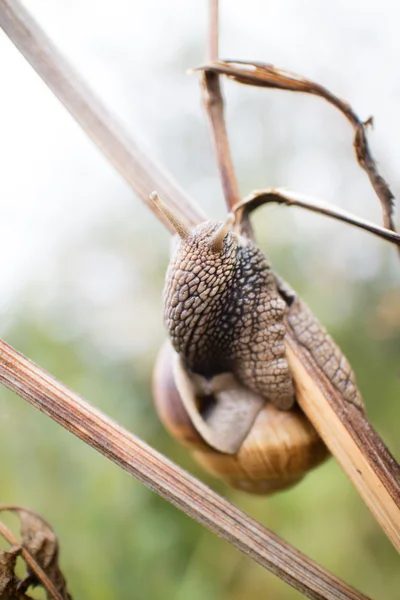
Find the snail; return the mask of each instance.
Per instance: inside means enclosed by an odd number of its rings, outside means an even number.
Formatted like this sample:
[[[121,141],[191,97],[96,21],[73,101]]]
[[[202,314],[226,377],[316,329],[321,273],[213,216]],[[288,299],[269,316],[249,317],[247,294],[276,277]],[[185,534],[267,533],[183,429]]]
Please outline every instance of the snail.
[[[311,469],[327,459],[329,453],[322,440],[295,402],[295,389],[285,353],[285,331],[284,318],[293,299],[285,287],[280,288],[265,256],[257,246],[234,229],[235,217],[230,213],[225,223],[208,221],[189,229],[154,193],[150,197],[173,226],[179,237],[167,272],[164,293],[164,318],[170,341],[161,349],[154,372],[153,387],[156,409],[164,426],[178,441],[189,448],[195,459],[205,470],[239,489],[254,493],[265,494],[294,485]],[[303,303],[293,302],[293,325],[317,362],[341,392],[352,398],[358,394],[350,367],[338,348]]]

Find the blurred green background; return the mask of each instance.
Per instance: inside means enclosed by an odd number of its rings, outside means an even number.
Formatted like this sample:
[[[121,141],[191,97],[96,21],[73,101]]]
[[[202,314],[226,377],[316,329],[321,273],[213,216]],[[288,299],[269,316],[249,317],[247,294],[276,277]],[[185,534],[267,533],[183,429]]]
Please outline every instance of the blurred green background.
[[[169,250],[169,236],[124,184],[2,34],[0,68],[3,79],[0,154],[4,171],[0,183],[3,213],[0,236],[3,264],[1,282],[1,334],[7,341],[124,426],[206,482],[285,539],[372,598],[397,599],[400,584],[398,556],[334,460],[316,470],[294,489],[264,499],[233,491],[201,473],[184,450],[165,433],[155,416],[150,389],[152,367],[163,338],[161,294]],[[62,565],[73,598],[160,600],[265,598],[290,600],[301,596],[159,498],[14,395],[0,389],[0,502],[20,504],[36,510],[51,523],[60,539]],[[116,0],[112,6],[91,0],[25,2],[64,53],[130,131],[136,132],[214,219],[224,215],[222,199],[195,76],[187,77],[184,70],[203,61],[207,19],[205,3],[195,3],[190,11],[184,1],[136,3]],[[400,269],[394,249],[369,235],[322,218],[282,208],[265,208],[255,215],[257,237],[278,272],[302,295],[342,348],[354,368],[372,422],[397,459],[400,455]],[[389,1],[364,3],[363,14],[355,13],[345,2],[321,3],[310,0],[299,8],[296,1],[263,3],[252,0],[245,6],[222,3],[222,56],[269,61],[312,77],[350,101],[364,118],[374,113],[377,133],[371,142],[395,193],[400,189],[398,172],[400,124],[394,121],[400,81],[392,67],[399,41],[394,29],[399,8]],[[228,83],[225,88],[229,129],[242,194],[256,188],[282,185],[329,200],[371,220],[380,221],[379,206],[352,154],[350,128],[334,110],[315,98],[243,88]]]

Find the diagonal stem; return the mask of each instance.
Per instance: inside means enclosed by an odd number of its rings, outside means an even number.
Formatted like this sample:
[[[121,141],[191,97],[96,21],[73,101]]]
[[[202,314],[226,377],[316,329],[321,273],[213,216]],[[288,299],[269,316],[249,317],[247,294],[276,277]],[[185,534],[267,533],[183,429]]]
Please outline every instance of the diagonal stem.
[[[185,513],[230,543],[242,552],[295,588],[309,598],[316,600],[367,600],[366,596],[356,591],[295,549],[259,523],[227,501],[96,409],[45,371],[0,339],[0,382],[130,474]]]
[[[345,472],[349,475],[353,484],[396,549],[400,552],[400,467],[383,443],[378,434],[369,422],[363,410],[349,402],[344,405],[343,399],[339,397],[330,381],[321,373],[307,350],[297,339],[289,311],[285,323],[287,328],[286,343],[286,353],[296,386],[296,397],[299,404]]]
[[[142,147],[125,132],[124,128],[73,70],[54,45],[36,23],[18,0],[0,0],[0,26],[8,36],[92,140],[120,173],[139,197],[172,232],[169,222],[158,213],[157,207],[148,199],[151,192],[157,190],[174,211],[179,211],[182,221],[191,226],[198,220],[205,220],[205,215],[186,195],[180,187],[164,169],[144,152]]]

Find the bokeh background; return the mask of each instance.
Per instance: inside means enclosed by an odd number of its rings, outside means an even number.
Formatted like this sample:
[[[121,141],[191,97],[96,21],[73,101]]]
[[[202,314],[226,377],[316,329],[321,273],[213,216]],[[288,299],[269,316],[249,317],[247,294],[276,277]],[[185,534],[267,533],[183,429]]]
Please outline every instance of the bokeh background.
[[[263,500],[232,491],[202,474],[178,445],[162,430],[153,408],[150,387],[152,366],[163,338],[161,295],[170,237],[98,151],[4,35],[0,31],[0,196],[1,200],[0,243],[1,262],[0,293],[1,336],[119,422],[208,483],[274,531],[369,596],[394,600],[400,588],[400,571],[397,555],[334,460],[312,473],[294,489]],[[300,595],[160,499],[13,394],[0,389],[0,501],[33,507],[53,525],[61,541],[61,561],[73,598],[174,600],[298,599]],[[80,74],[126,126],[165,165],[212,218],[224,215],[222,196],[200,99],[197,77],[185,72],[204,61],[207,19],[207,2],[103,0],[26,0],[26,6]],[[258,211],[255,222],[258,238],[277,271],[293,284],[340,344],[354,366],[371,420],[396,457],[400,457],[400,266],[394,248],[368,234],[295,209],[272,207]],[[363,119],[374,115],[376,128],[371,134],[372,149],[395,194],[399,195],[400,127],[398,100],[400,91],[398,5],[390,0],[366,0],[361,4],[345,0],[221,2],[221,56],[231,58],[263,60],[315,79],[350,102]],[[276,184],[317,196],[380,223],[380,208],[365,175],[354,162],[351,127],[335,110],[319,99],[277,91],[263,91],[228,83],[224,85],[230,138],[242,193]]]

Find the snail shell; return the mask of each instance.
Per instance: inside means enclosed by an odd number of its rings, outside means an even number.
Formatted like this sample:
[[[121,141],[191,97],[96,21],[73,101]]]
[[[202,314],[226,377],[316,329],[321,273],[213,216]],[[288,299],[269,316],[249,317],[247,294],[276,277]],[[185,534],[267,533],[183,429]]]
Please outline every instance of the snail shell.
[[[213,393],[204,394],[199,383],[183,366],[171,345],[167,341],[160,351],[154,371],[153,387],[156,409],[163,424],[173,437],[189,448],[195,460],[209,473],[223,480],[234,487],[255,494],[266,494],[290,487],[302,479],[307,472],[327,459],[329,452],[311,424],[297,406],[287,411],[278,410],[272,403],[265,403],[260,396],[258,402],[254,395],[229,376],[216,382]],[[226,410],[230,401],[240,408],[234,412]],[[213,387],[212,381],[208,383],[210,391]]]

